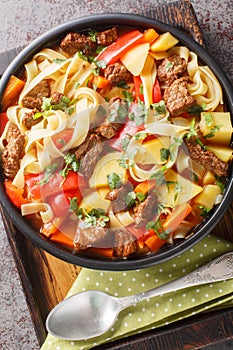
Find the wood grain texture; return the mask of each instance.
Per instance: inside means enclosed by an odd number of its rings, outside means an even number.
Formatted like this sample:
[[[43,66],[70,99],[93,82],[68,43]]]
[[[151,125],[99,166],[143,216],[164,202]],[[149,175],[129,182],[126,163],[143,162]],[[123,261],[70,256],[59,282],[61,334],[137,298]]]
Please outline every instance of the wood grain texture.
[[[73,265],[60,260],[54,257],[42,250],[37,248],[18,231],[2,210],[2,215],[12,251],[14,256],[25,293],[27,301],[40,345],[44,341],[46,334],[44,327],[44,322],[49,311],[60,301],[64,298],[80,271],[79,267]],[[144,333],[140,335],[127,338],[95,348],[97,350],[113,350],[117,349],[126,350],[175,350],[182,349],[187,350],[194,349],[229,349],[233,348],[233,336],[232,332],[233,316],[233,309],[199,315],[156,330]],[[144,13],[145,15],[176,26],[185,31],[203,46],[203,40],[193,8],[189,1],[182,0],[168,5],[164,5]],[[212,232],[233,242],[233,204],[229,209],[222,219]]]

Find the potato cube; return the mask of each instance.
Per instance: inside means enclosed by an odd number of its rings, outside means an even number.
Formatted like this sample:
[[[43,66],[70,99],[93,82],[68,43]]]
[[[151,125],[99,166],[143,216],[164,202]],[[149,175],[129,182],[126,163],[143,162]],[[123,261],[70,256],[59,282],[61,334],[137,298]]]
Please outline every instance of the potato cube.
[[[222,144],[223,145],[228,146],[230,145],[233,129],[232,127],[230,113],[228,112],[202,112],[201,115],[200,125],[200,129],[202,133],[207,140],[212,143]]]
[[[158,52],[165,51],[176,45],[178,42],[178,40],[168,32],[161,34],[151,45],[150,47],[150,51],[154,52]]]
[[[209,184],[204,187],[202,192],[195,198],[194,202],[199,205],[209,209],[212,209],[215,203],[216,199],[216,198],[220,193],[221,195],[221,190],[219,186],[217,185],[211,184]]]

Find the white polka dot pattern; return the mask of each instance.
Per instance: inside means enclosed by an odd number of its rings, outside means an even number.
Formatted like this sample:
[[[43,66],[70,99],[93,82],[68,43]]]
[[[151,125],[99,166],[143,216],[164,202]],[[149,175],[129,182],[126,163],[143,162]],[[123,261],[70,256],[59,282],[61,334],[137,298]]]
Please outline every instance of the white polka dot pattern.
[[[47,339],[41,350],[68,350],[72,349],[79,350],[89,349],[97,345],[122,337],[152,329],[161,326],[166,325],[177,320],[192,316],[203,311],[211,309],[232,305],[233,301],[233,281],[229,280],[222,282],[218,282],[178,291],[174,293],[169,293],[153,298],[145,300],[121,312],[115,326],[103,336],[90,340],[74,342],[63,341],[52,336],[48,335]],[[233,244],[224,241],[209,235],[200,242],[185,253],[171,260],[149,268],[137,270],[120,272],[104,271],[99,271],[83,269],[75,282],[68,295],[69,296],[75,293],[91,289],[103,290],[112,295],[119,297],[132,294],[139,293],[163,284],[181,276],[191,271],[197,267],[229,250],[233,250]]]

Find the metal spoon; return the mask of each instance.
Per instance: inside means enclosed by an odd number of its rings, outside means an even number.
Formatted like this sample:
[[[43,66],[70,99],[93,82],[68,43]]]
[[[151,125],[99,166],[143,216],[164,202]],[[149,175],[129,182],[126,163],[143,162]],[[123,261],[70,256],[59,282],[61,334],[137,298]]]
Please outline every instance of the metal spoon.
[[[229,252],[219,257],[188,274],[182,277],[167,283],[163,285],[145,292],[130,296],[121,298],[113,297],[101,291],[90,290],[76,294],[66,299],[57,305],[49,314],[46,321],[46,327],[49,333],[59,338],[69,340],[82,340],[102,335],[110,329],[117,319],[119,312],[128,307],[134,305],[143,300],[174,291],[193,286],[225,280],[233,278],[233,252]]]

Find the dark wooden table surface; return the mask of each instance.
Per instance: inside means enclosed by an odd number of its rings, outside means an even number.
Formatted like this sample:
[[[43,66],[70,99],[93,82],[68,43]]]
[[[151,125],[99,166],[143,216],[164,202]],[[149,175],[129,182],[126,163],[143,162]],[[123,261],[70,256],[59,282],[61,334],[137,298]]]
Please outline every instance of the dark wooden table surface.
[[[33,246],[20,232],[16,230],[9,219],[2,212],[4,226],[18,271],[17,276],[14,267],[14,263],[10,255],[8,244],[4,237],[0,240],[2,248],[0,261],[2,305],[0,303],[0,319],[4,318],[7,322],[0,324],[0,349],[9,349],[14,350],[23,349],[36,350],[43,341],[46,335],[44,327],[44,322],[48,312],[53,306],[63,299],[79,272],[79,267],[66,263]],[[193,7],[186,1],[177,1],[168,6],[169,1],[130,1],[126,4],[120,1],[113,1],[108,7],[104,1],[88,1],[84,6],[76,5],[76,11],[68,0],[66,11],[55,1],[44,1],[45,8],[42,9],[42,2],[36,6],[29,6],[30,1],[14,1],[16,7],[25,13],[25,18],[28,22],[28,29],[26,34],[26,21],[21,25],[20,21],[21,15],[14,10],[16,23],[11,22],[12,14],[7,21],[8,30],[6,30],[1,44],[0,51],[13,47],[16,43],[22,45],[30,41],[47,29],[63,21],[88,13],[116,11],[121,12],[142,13],[163,21],[177,26],[184,30],[200,43],[204,41],[209,51],[222,66],[231,80],[233,76],[232,64],[230,64],[232,49],[230,44],[232,17],[232,1],[205,1],[203,5],[196,1],[192,1]],[[99,347],[97,349],[147,350],[206,349],[233,349],[233,309],[228,309],[194,317],[163,328]],[[233,210],[231,206],[226,214],[213,232],[232,241],[233,221]],[[8,286],[9,272],[14,274],[17,280],[19,275],[22,286],[18,285],[17,289],[23,290],[28,309],[26,309],[22,294],[16,296],[16,305],[7,304],[7,296],[14,290],[12,283]],[[0,17],[3,13],[8,14],[7,2],[3,2]],[[45,16],[46,8],[51,10],[50,15]],[[9,22],[16,32],[18,30],[17,36],[10,28]],[[13,315],[18,315],[15,323],[13,319]],[[33,18],[36,26],[32,29]],[[50,19],[51,23],[46,22],[45,18]],[[59,18],[53,18],[54,13]],[[35,326],[35,333],[31,325]],[[6,234],[0,225],[1,231]],[[156,9],[155,5],[161,5]],[[18,42],[14,39],[22,39]],[[2,22],[6,21],[6,16]]]

